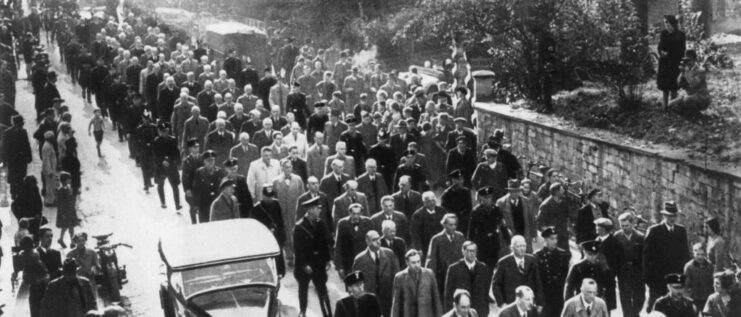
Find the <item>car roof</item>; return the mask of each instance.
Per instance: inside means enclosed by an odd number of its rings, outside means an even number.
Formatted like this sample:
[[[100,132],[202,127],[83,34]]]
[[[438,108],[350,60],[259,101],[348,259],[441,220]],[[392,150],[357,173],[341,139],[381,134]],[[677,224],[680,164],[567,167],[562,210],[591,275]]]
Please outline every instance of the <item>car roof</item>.
[[[253,26],[242,23],[231,21],[226,21],[207,25],[205,29],[208,32],[212,32],[218,34],[224,35],[229,34],[266,34],[264,30],[262,29],[256,24]]]
[[[170,268],[174,269],[228,262],[236,260],[266,257],[278,255],[280,251],[279,247],[272,233],[261,223],[253,219],[234,219],[197,224],[175,229],[165,233],[159,239],[159,250],[161,258]]]

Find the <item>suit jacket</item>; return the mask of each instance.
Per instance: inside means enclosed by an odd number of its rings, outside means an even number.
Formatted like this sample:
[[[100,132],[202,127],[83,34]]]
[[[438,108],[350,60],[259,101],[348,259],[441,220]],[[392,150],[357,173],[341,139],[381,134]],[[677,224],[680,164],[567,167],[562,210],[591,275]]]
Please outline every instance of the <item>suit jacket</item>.
[[[393,284],[393,292],[394,296],[392,306],[391,317],[438,317],[442,315],[442,303],[438,291],[437,282],[432,271],[422,267],[419,276],[419,281],[416,283],[408,268],[396,274]]]
[[[623,229],[614,233],[613,236],[622,249],[625,262],[621,266],[617,273],[619,277],[625,274],[631,277],[642,277],[643,275],[642,269],[643,269],[643,252],[645,237],[643,234],[635,230],[633,232],[629,240]]]
[[[207,150],[212,150],[216,152],[216,166],[223,166],[223,164],[229,156],[230,151],[234,144],[234,135],[230,132],[224,130],[223,138],[219,136],[218,131],[213,131],[206,136],[205,146],[204,149]]]
[[[355,300],[351,295],[338,301],[337,300],[334,317],[380,317],[382,314],[382,310],[379,304],[379,300],[376,295],[369,293],[364,293]]]
[[[400,134],[396,134],[391,136],[390,141],[390,145],[393,152],[395,161],[399,162],[402,156],[402,153],[407,150],[407,147],[410,142],[416,142],[418,141],[414,135],[414,134],[407,132],[404,140],[402,141]]]
[[[441,282],[438,286],[439,286],[442,292],[447,271],[450,265],[458,261],[463,257],[462,252],[462,243],[466,240],[464,235],[457,231],[452,234],[452,240],[449,239],[445,231],[444,230],[432,237],[427,253],[426,267],[434,272],[437,280]]]
[[[265,146],[270,146],[273,142],[273,136],[277,131],[273,130],[269,131],[263,129],[258,131],[253,134],[251,139],[253,144],[260,150]]]
[[[41,247],[37,247],[37,251],[39,254],[42,262],[46,268],[50,275],[50,279],[55,279],[61,275],[62,260],[60,251],[56,250],[50,248],[45,250]]]
[[[391,219],[396,225],[396,236],[401,238],[405,241],[410,241],[409,224],[407,217],[402,213],[395,210],[392,214]],[[382,234],[382,224],[387,218],[384,211],[382,210],[371,216],[371,220],[374,225],[374,230],[375,230]]]
[[[339,181],[332,173],[321,178],[319,190],[327,195],[330,202],[334,203],[334,200],[342,194],[344,190],[343,186],[347,181],[351,179],[347,174],[341,174]]]
[[[97,309],[96,297],[91,283],[87,278],[81,277],[77,277],[73,280],[69,281],[61,277],[49,282],[41,303],[41,317],[48,317],[59,316],[59,313],[68,309],[71,304],[76,305],[76,310],[84,315],[88,311]],[[72,301],[70,294],[70,284],[75,284],[79,285],[79,295],[82,299]]]
[[[377,295],[380,306],[384,316],[388,316],[391,310],[393,295],[392,293],[394,276],[400,271],[398,260],[392,250],[382,247],[377,252],[378,264],[372,259],[369,248],[355,256],[352,271],[362,271],[365,277],[364,290]]]
[[[368,171],[357,178],[358,186],[358,191],[363,193],[367,196],[369,212],[371,214],[375,213],[381,210],[380,199],[389,194],[383,175],[376,172],[374,178],[374,182],[372,183]]]
[[[537,261],[534,256],[527,254],[524,255],[524,271],[520,272],[513,254],[509,254],[501,259],[497,263],[492,281],[492,292],[498,305],[502,305],[511,303],[515,301],[515,289],[521,285],[527,285],[532,289],[535,294],[537,304],[542,303],[543,297],[541,282],[538,270]]]
[[[520,314],[518,309],[515,303],[512,303],[505,306],[501,309],[499,313],[499,317],[522,317]],[[535,309],[531,309],[531,310],[527,312],[527,316],[530,317],[538,317],[539,315]]]
[[[332,212],[332,218],[336,221],[345,217],[349,214],[349,206],[353,203],[350,197],[347,193],[343,193],[333,201]],[[360,204],[363,208],[362,213],[363,216],[368,217],[371,215],[368,210],[367,204],[367,200],[366,196],[362,193],[356,191],[356,200],[355,202]]]
[[[404,193],[398,191],[392,195],[393,196],[396,209],[400,211],[406,215],[407,219],[411,220],[413,213],[417,210],[423,206],[421,195],[418,191],[410,190],[408,193],[408,202],[405,198]]]
[[[337,270],[343,270],[347,273],[351,272],[355,257],[362,251],[367,248],[365,234],[372,229],[372,223],[368,217],[361,216],[357,224],[352,224],[349,216],[341,219],[337,222],[335,248],[335,255],[334,260]]]
[[[428,247],[433,237],[443,229],[441,222],[442,218],[447,211],[443,207],[435,206],[433,214],[430,214],[424,206],[415,211],[410,221],[411,248],[417,249],[424,253],[428,251]]]
[[[456,130],[450,131],[448,134],[446,145],[446,150],[452,149],[456,147],[457,143],[456,139],[461,135],[465,137],[468,147],[473,149],[477,149],[477,140],[475,132],[471,129],[463,127],[463,131],[460,132]]]
[[[331,120],[325,123],[324,130],[324,143],[329,147],[331,154],[335,154],[335,144],[339,141],[341,133],[348,129],[347,124],[341,121],[338,122],[336,126],[333,125]]]
[[[585,205],[577,211],[577,217],[574,230],[575,230],[576,240],[577,244],[585,241],[594,240],[597,236],[595,229],[593,210],[593,206],[590,202]],[[600,214],[604,217],[610,218],[606,209],[609,208],[609,203],[606,207],[600,206]]]
[[[337,154],[329,156],[325,159],[325,164],[324,171],[323,175],[326,175],[332,172],[332,168],[331,165],[335,159],[344,160],[343,173],[348,175],[352,178],[356,178],[355,163],[355,159],[349,155],[345,155],[344,158],[339,158]]]
[[[471,295],[471,307],[475,309],[481,316],[489,316],[489,290],[490,286],[489,282],[492,276],[492,270],[485,263],[478,261],[475,264],[472,272],[467,266],[465,260],[461,259],[448,267],[445,281],[443,301],[445,310],[453,308],[453,295],[456,289],[466,289]]]
[[[580,294],[568,299],[565,303],[563,311],[560,317],[609,317],[610,313],[604,300],[596,296],[591,308],[591,315],[587,315],[586,309],[582,299],[581,294]]]
[[[402,269],[406,268],[406,261],[405,257],[407,249],[407,245],[404,239],[398,237],[394,237],[393,242],[390,246],[389,243],[386,239],[382,237],[381,240],[381,246],[392,250],[397,258],[401,270]]]
[[[690,258],[689,247],[686,230],[682,225],[675,224],[673,232],[670,232],[664,222],[652,226],[648,229],[644,243],[643,256],[643,267],[644,279],[650,287],[651,284],[658,285],[663,282],[663,278],[666,274],[673,273],[683,273],[684,265]]]
[[[479,313],[474,309],[469,310],[467,315],[464,316],[458,315],[454,308],[441,316],[444,317],[478,317],[479,315]],[[484,316],[486,315],[482,315],[480,316]]]
[[[532,239],[538,235],[535,209],[531,210],[527,208],[525,198],[521,195],[517,195],[518,202],[522,209],[524,225],[524,232],[522,233],[514,232],[514,220],[512,199],[509,193],[497,200],[495,204],[497,208],[501,211],[509,228],[513,230],[513,234],[520,234],[524,236],[527,242],[528,248],[528,252],[532,252]]]
[[[187,148],[186,144],[188,139],[195,138],[200,142],[198,143],[203,143],[208,132],[209,122],[205,117],[200,116],[197,120],[192,117],[188,118],[184,123],[183,128],[183,133],[180,137],[181,137],[181,148]]]
[[[308,176],[312,176],[316,177],[321,180],[324,176],[324,172],[326,159],[329,155],[329,148],[325,145],[321,145],[321,152],[320,148],[317,144],[313,144],[307,151],[307,168]]]
[[[333,223],[331,216],[331,206],[326,194],[320,191],[316,194],[321,198],[319,198],[320,208],[320,219],[326,223],[329,227],[330,232],[334,232],[333,227],[328,225]],[[307,191],[300,196],[297,200],[296,213],[296,217],[295,222],[302,218],[306,213],[306,208],[302,204],[313,197],[310,191]]]
[[[231,148],[229,154],[229,158],[236,158],[238,161],[238,174],[245,176],[247,175],[251,162],[257,160],[261,157],[259,149],[251,143],[247,145],[247,152],[242,145],[243,144],[238,144]]]
[[[211,205],[210,214],[210,221],[226,220],[239,218],[240,214],[237,201],[235,197],[231,196],[227,197],[222,194],[213,201]]]

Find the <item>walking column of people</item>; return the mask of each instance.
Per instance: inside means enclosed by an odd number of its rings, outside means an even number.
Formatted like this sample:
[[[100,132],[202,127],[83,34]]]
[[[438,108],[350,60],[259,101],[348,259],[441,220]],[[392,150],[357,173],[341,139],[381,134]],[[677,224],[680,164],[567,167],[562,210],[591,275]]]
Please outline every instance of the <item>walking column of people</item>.
[[[126,13],[120,22],[114,11],[82,19],[74,1],[41,1],[44,20],[35,9],[25,17],[18,7],[4,9],[11,21],[3,27],[3,49],[16,47],[23,58],[36,99],[36,130],[32,134],[38,145],[42,162],[41,195],[34,176],[26,173],[33,156],[24,119],[15,112],[14,85],[1,84],[0,113],[12,115],[2,136],[2,161],[7,168],[14,214],[21,222],[18,243],[21,250],[23,280],[31,286],[31,316],[59,316],[60,309],[75,317],[94,307],[86,290],[96,273],[96,254],[85,247],[86,234],[75,234],[81,167],[76,153],[78,145],[69,122],[73,119],[56,88],[56,75],[39,40],[44,33],[59,47],[68,75],[81,90],[84,101],[96,107],[87,133],[94,134],[99,157],[105,132],[115,131],[141,170],[143,192],[156,185],[162,211],[170,211],[164,183],[169,183],[175,212],[180,212],[185,201],[192,224],[252,217],[271,229],[283,251],[277,268],[282,278],[291,269],[298,283],[299,316],[307,314],[309,281],[314,283],[323,316],[583,316],[605,317],[615,313],[619,299],[623,316],[636,317],[644,310],[669,317],[707,315],[729,317],[741,315],[741,298],[736,265],[732,261],[719,219],[707,219],[702,241],[689,241],[686,229],[676,221],[681,209],[673,201],[665,201],[660,220],[648,227],[640,215],[652,213],[625,208],[614,217],[601,189],[590,190],[578,211],[567,191],[568,182],[556,168],[546,172],[542,180],[530,179],[504,141],[506,132],[498,129],[479,147],[468,86],[453,75],[450,65],[465,62],[465,54],[457,50],[441,70],[449,76],[433,85],[423,85],[416,66],[403,78],[395,68],[386,73],[380,62],[365,68],[353,64],[352,51],[296,45],[291,37],[276,51],[266,69],[254,69],[251,58],[230,49],[222,60],[204,43],[173,39],[152,18]],[[75,260],[64,260],[52,247],[51,230],[41,222],[42,203],[57,207],[57,226],[63,230],[57,244],[67,249],[63,236],[69,230]],[[349,296],[331,305],[326,285],[331,267],[344,279]],[[77,281],[83,288],[72,295],[81,300],[58,301],[59,284]],[[20,59],[2,60],[0,77],[16,80]],[[572,261],[570,242],[574,236],[584,258]]]

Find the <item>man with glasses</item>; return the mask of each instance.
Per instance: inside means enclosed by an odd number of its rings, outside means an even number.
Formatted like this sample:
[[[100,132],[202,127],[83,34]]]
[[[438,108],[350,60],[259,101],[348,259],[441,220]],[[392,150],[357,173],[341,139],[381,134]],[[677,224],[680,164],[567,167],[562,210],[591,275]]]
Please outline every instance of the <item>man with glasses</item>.
[[[444,310],[448,310],[453,308],[453,300],[454,294],[457,290],[462,289],[468,291],[470,295],[471,307],[475,309],[479,316],[489,316],[489,282],[492,276],[492,270],[485,263],[478,261],[477,257],[478,249],[476,244],[470,241],[465,241],[462,246],[463,258],[449,266],[444,284],[444,294],[443,298]]]

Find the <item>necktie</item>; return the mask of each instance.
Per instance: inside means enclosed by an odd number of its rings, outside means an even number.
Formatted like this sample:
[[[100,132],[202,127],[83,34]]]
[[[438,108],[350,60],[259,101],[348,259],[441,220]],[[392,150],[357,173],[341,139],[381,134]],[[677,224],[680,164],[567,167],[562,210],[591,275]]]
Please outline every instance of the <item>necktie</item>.
[[[587,316],[591,316],[591,306],[587,306],[586,310],[587,312]]]
[[[519,268],[520,273],[524,273],[524,260],[522,261],[520,261],[518,265],[518,270]]]
[[[356,200],[355,196],[351,196],[350,199],[351,197],[351,202],[354,203],[356,202]]]
[[[524,314],[520,317],[527,317],[527,312],[523,313]]]
[[[404,208],[405,212],[409,213],[409,198],[408,194],[404,194]]]
[[[337,188],[337,192],[340,193],[342,192],[342,185],[339,179],[339,178],[335,177],[337,178],[336,180]]]
[[[376,267],[379,267],[380,262],[379,257],[379,256],[378,252],[374,252],[374,256],[375,255],[374,261],[376,265]]]
[[[376,178],[371,178],[372,187],[373,193],[373,198],[374,200],[378,200],[377,185],[375,179]]]

